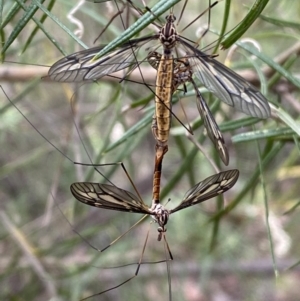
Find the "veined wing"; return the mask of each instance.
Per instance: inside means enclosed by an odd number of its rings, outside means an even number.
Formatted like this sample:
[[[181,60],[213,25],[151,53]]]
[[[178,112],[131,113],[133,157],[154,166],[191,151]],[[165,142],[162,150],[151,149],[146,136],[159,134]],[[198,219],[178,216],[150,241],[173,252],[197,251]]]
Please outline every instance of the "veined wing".
[[[59,82],[76,82],[97,80],[104,76],[129,67],[134,68],[139,64],[136,60],[136,54],[140,47],[147,43],[149,41],[156,38],[156,36],[150,36],[137,39],[131,40],[122,45],[121,47],[105,56],[94,61],[93,58],[99,51],[106,46],[99,46],[74,53],[63,58],[54,63],[49,70],[48,75],[52,80]]]
[[[191,45],[179,37],[179,42],[189,50],[187,54],[194,73],[205,87],[217,96],[220,100],[242,112],[251,116],[261,118],[268,118],[270,115],[270,108],[267,100],[257,89],[236,73],[208,55],[195,48]]]
[[[192,206],[219,195],[230,189],[236,182],[238,178],[239,174],[239,170],[233,169],[235,170],[230,170],[222,172],[209,177],[204,180],[196,185],[187,192],[182,202],[178,206],[171,210],[170,209],[170,214],[187,207]]]
[[[74,197],[81,202],[94,207],[113,210],[131,212],[139,213],[144,214],[152,214],[147,205],[144,204],[143,201],[133,194],[127,191],[111,185],[105,184],[94,183],[84,182],[74,183],[69,187]]]
[[[210,110],[202,96],[199,92],[198,88],[194,82],[192,78],[190,81],[193,85],[196,93],[197,101],[197,107],[202,119],[208,135],[210,139],[213,143],[218,151],[220,157],[226,166],[229,162],[229,156],[225,142],[222,134]]]

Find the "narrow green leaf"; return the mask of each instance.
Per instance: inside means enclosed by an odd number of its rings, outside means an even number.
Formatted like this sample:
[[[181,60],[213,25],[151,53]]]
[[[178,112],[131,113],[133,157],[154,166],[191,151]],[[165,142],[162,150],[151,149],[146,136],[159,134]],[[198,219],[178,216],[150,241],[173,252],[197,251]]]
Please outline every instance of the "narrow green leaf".
[[[30,20],[31,20],[33,16],[38,9],[37,6],[32,3],[29,5],[27,9],[26,8],[24,4],[19,0],[16,0],[21,7],[23,8],[25,12],[18,23],[14,28],[8,39],[2,49],[1,54],[5,53],[5,52],[11,44],[12,44],[19,34]]]
[[[216,53],[218,51],[219,47],[220,44],[226,31],[227,25],[228,23],[230,10],[231,0],[226,0],[225,3],[225,7],[224,11],[222,27],[221,28],[219,37],[217,41],[217,43],[214,49],[213,53]]]
[[[5,42],[5,32],[2,28],[0,31],[0,42],[2,46]],[[4,53],[1,57],[0,55],[0,60],[1,62],[5,61],[5,55]]]
[[[272,112],[277,115],[278,119],[279,118],[294,131],[300,136],[300,123],[296,121],[285,111],[281,108],[277,108],[274,106],[272,106]]]
[[[246,43],[238,42],[235,43],[240,47],[254,55],[271,67],[274,69],[289,81],[297,87],[300,88],[300,81],[288,71],[278,64],[268,56],[263,53],[259,52],[258,50]]]
[[[261,122],[261,120],[257,118],[251,117],[246,117],[236,120],[232,120],[224,122],[223,123],[219,125],[221,132],[226,132],[238,129],[245,127]]]
[[[283,215],[287,215],[291,214],[297,210],[300,205],[300,201],[296,202],[293,206],[283,213]]]
[[[260,130],[234,135],[232,138],[232,142],[235,143],[246,142],[260,139],[275,138],[283,137],[292,139],[293,134],[294,136],[294,131],[287,127],[283,127],[285,128],[270,129]]]
[[[30,18],[36,23],[46,36],[55,46],[63,55],[67,55],[56,41],[56,39],[49,34],[48,33],[44,28],[42,24],[33,16],[29,16],[32,14],[32,10],[28,12],[26,9],[26,6],[21,3],[20,0],[16,0],[22,7],[25,11],[24,17],[18,24],[18,30],[16,30],[10,35],[9,39],[5,44],[1,52],[3,59],[3,55],[8,48],[11,44],[28,22]]]
[[[300,23],[291,22],[280,19],[271,18],[263,15],[260,15],[260,18],[265,21],[274,25],[276,25],[282,27],[293,28],[299,30],[300,30]]]
[[[274,246],[273,241],[270,224],[269,213],[269,207],[267,194],[265,181],[264,178],[264,168],[262,164],[262,154],[261,154],[259,145],[258,141],[256,141],[256,145],[258,154],[258,159],[259,165],[260,177],[263,194],[265,209],[265,218],[267,229],[270,246],[272,257],[273,266],[275,275],[278,275],[278,270],[275,257]]]
[[[234,30],[230,32],[230,33],[221,44],[224,49],[227,49],[235,43],[248,29],[260,15],[269,1],[270,0],[256,0],[255,2],[248,13],[245,17]]]
[[[286,60],[282,66],[284,69],[289,70],[298,59],[298,55],[295,53],[294,53]],[[281,76],[280,74],[276,72],[269,80],[268,82],[268,86],[269,88],[272,87],[280,80]]]
[[[3,7],[4,5],[3,0],[0,0],[0,27],[2,24],[2,19],[3,11]],[[0,28],[1,30],[1,26]]]
[[[21,9],[21,5],[17,4],[19,3],[14,3],[14,4],[11,8],[7,14],[7,16],[2,20],[0,24],[1,24],[0,27],[1,25],[0,29],[3,29],[14,17],[20,10]],[[1,15],[2,17],[2,12]],[[2,3],[2,0],[1,1]]]
[[[26,44],[25,44],[23,49],[21,53],[24,53],[28,47],[31,43],[34,37],[37,33],[40,27],[38,26],[36,26],[34,30],[32,32],[27,40]],[[56,0],[51,0],[47,7],[47,8],[50,12],[53,7]],[[39,22],[42,24],[43,24],[47,17],[47,16],[45,13],[41,18]]]

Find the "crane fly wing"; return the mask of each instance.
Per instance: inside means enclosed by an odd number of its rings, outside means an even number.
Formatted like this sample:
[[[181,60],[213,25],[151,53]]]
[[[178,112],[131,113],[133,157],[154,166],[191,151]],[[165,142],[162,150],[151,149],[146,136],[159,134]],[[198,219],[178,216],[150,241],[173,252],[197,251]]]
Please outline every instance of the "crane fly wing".
[[[248,115],[259,118],[268,118],[270,115],[270,108],[266,99],[260,92],[244,79],[240,76],[222,64],[212,58],[206,57],[204,60],[203,56],[198,56],[198,61],[202,63],[195,64],[195,59],[193,58],[194,63],[193,67],[195,74],[200,80],[211,92],[215,93],[218,98],[228,104],[234,107],[238,110]]]
[[[195,48],[181,38],[179,40],[182,45],[189,49],[187,54],[194,73],[196,76],[207,89],[213,93],[221,100],[227,104],[248,115],[260,118],[268,118],[270,115],[270,108],[267,99],[258,90],[239,75],[216,60],[208,55]]]
[[[154,38],[154,36],[146,37],[126,42],[121,47],[98,59],[93,60],[94,56],[106,46],[99,46],[77,52],[63,58],[54,63],[49,70],[48,75],[53,81],[62,82],[76,82],[97,80],[104,76],[129,67],[134,68],[139,64],[136,60],[136,54],[139,48]]]
[[[226,166],[229,162],[229,157],[226,145],[222,134],[210,110],[202,96],[193,80],[192,81],[196,93],[197,101],[197,107],[202,119],[208,135],[210,139],[213,143],[218,151],[220,157]]]
[[[69,187],[74,197],[81,202],[91,206],[106,209],[120,211],[132,212],[144,214],[152,214],[147,205],[135,195],[127,191],[111,185],[105,184],[94,183],[84,182],[74,183]]]
[[[61,59],[52,65],[48,73],[49,77],[53,80],[59,82],[79,82],[87,80],[96,80],[106,75],[125,68],[134,65],[133,58],[133,48],[127,48],[119,49],[113,52],[106,56],[94,61],[91,59],[104,47],[96,47],[74,53]]]
[[[204,180],[196,185],[187,192],[182,202],[178,206],[171,210],[170,209],[170,214],[187,207],[192,206],[219,195],[230,189],[236,182],[238,178],[239,174],[239,170],[233,169],[235,170],[230,170],[222,172],[209,177]]]

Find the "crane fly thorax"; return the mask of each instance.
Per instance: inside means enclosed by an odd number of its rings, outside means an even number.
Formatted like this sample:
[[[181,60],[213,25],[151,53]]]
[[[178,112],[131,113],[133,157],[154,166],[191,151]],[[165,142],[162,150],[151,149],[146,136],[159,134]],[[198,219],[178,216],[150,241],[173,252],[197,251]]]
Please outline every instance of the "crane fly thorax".
[[[182,59],[177,59],[175,65],[174,64],[173,79],[173,90],[175,91],[179,85],[183,84],[187,82],[192,78],[193,74],[192,69],[187,58],[180,58]]]

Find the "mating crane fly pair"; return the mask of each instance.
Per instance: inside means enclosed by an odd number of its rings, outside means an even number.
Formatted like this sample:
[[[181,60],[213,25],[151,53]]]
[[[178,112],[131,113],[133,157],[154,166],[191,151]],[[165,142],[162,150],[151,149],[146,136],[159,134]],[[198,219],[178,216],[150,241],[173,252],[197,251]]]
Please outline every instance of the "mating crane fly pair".
[[[267,118],[270,114],[270,109],[267,101],[263,95],[243,78],[211,57],[198,49],[188,40],[177,33],[174,23],[177,18],[171,13],[166,18],[166,24],[154,35],[131,40],[125,43],[116,50],[93,61],[94,56],[104,47],[100,46],[74,53],[56,62],[50,69],[48,75],[52,80],[62,82],[70,82],[93,81],[126,68],[135,69],[140,64],[135,59],[138,51],[149,42],[159,40],[164,49],[162,54],[151,51],[147,58],[151,65],[158,70],[155,95],[156,110],[152,127],[152,131],[157,143],[157,148],[166,152],[171,118],[171,96],[180,85],[190,81],[196,92],[198,110],[203,120],[209,136],[217,149],[222,160],[227,166],[229,158],[223,137],[206,103],[200,93],[193,78],[194,74],[206,88],[224,102],[249,115],[260,118]],[[172,210],[167,210],[160,204],[159,199],[160,176],[163,154],[160,154],[160,160],[156,159],[154,174],[153,195],[152,206],[148,207],[143,201],[129,192],[110,185],[91,183],[76,183],[71,186],[72,193],[78,200],[89,205],[102,208],[123,211],[143,213],[152,215],[159,225],[159,232],[165,232],[164,227],[168,220],[169,214],[184,208],[201,202],[224,192],[234,185],[238,177],[238,170],[225,171],[210,177],[199,183],[189,191],[180,205]],[[177,58],[172,57],[175,49]],[[154,184],[158,187],[155,194]],[[177,56],[182,53],[182,57]]]
[[[153,178],[153,193],[151,206],[146,205],[140,196],[112,185],[86,182],[71,184],[71,191],[74,197],[82,203],[99,208],[150,215],[158,225],[158,240],[165,239],[166,225],[170,215],[182,209],[198,204],[223,193],[230,189],[236,182],[240,172],[235,169],[224,171],[211,176],[198,183],[187,192],[179,205],[172,209],[165,208],[160,202],[160,182],[163,158],[168,149],[168,142],[171,119],[172,96],[179,86],[188,83],[192,85],[196,93],[197,107],[208,133],[223,162],[228,166],[229,156],[223,137],[215,120],[200,92],[193,77],[197,77],[203,85],[225,103],[253,117],[266,118],[270,116],[270,109],[267,101],[264,96],[244,79],[217,61],[212,57],[197,49],[191,41],[179,35],[174,24],[176,18],[172,12],[166,18],[166,24],[154,35],[128,41],[113,51],[104,56],[94,60],[94,58],[104,46],[95,47],[72,54],[56,62],[49,70],[49,76],[53,81],[69,82],[94,81],[118,71],[128,68],[132,70],[141,64],[136,59],[138,51],[149,42],[158,40],[163,48],[162,53],[158,53],[158,47],[152,47],[143,61],[148,61],[153,68],[157,69],[155,96],[155,111],[152,124],[152,132],[156,142],[156,153]],[[130,279],[108,290],[116,288],[133,278]],[[138,273],[138,267],[135,276]],[[107,290],[96,295],[106,292]]]

